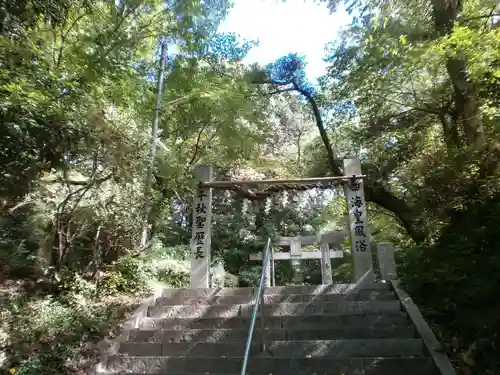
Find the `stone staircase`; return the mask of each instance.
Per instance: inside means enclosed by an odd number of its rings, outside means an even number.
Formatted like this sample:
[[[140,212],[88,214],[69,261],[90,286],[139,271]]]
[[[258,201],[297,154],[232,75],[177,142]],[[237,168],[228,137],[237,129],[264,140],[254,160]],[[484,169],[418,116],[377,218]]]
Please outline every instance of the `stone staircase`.
[[[391,284],[376,283],[367,289],[359,289],[353,284],[309,286],[271,287],[265,288],[265,326],[267,330],[267,351],[260,351],[260,319],[257,320],[247,373],[253,375],[431,375],[441,374],[413,324]],[[152,299],[134,319],[134,323],[125,330],[113,348],[104,355],[95,373],[100,375],[123,374],[154,374],[158,375],[203,374],[240,374],[256,290],[252,288],[225,288],[221,289],[166,289],[161,296]]]

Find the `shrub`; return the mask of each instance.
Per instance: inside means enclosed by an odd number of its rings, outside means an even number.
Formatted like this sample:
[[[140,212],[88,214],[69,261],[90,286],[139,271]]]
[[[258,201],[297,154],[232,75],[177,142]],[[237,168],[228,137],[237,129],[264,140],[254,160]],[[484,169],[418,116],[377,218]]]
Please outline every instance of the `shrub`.
[[[255,287],[259,285],[259,280],[261,272],[262,267],[260,266],[248,266],[241,269],[240,268],[239,277],[240,285],[243,286]]]
[[[401,255],[401,264],[398,271],[410,294],[419,304],[427,318],[438,327],[445,340],[453,343],[453,352],[461,353],[475,363],[474,374],[493,374],[500,365],[498,358],[500,358],[498,332],[500,325],[500,303],[497,296],[500,279],[500,257],[498,250],[500,243],[500,233],[497,228],[500,221],[500,195],[484,200],[470,200],[463,210],[454,212],[448,225],[444,227],[436,241],[423,246],[410,248]]]
[[[6,269],[1,270],[3,275],[12,275],[18,277],[32,277],[35,267],[37,251],[39,246],[37,234],[38,232],[34,224],[34,213],[27,209],[24,209],[14,215],[8,215],[0,214],[0,247],[3,251],[0,251],[0,265]]]
[[[158,268],[155,275],[155,279],[165,284],[169,287],[176,288],[189,287],[190,281],[190,272],[186,265],[180,262],[166,260],[166,261],[159,263]]]
[[[190,252],[190,248],[188,245],[184,245],[166,246],[164,243],[164,238],[161,234],[157,234],[152,237],[150,247],[145,255],[146,261],[153,263],[159,260],[166,260],[164,259],[184,261],[188,259]]]
[[[97,289],[100,294],[105,295],[111,295],[117,293],[125,293],[136,294],[144,292],[148,289],[148,281],[153,275],[153,271],[150,265],[145,263],[141,258],[123,257],[108,267],[106,274],[97,284]]]
[[[457,212],[453,215],[450,222],[443,230],[439,238],[435,243],[420,247],[409,249],[402,258],[401,274],[409,290],[413,296],[437,307],[436,311],[446,315],[446,321],[453,322],[461,317],[464,311],[476,310],[478,306],[492,308],[499,305],[496,299],[492,298],[497,293],[500,271],[500,256],[497,250],[500,245],[500,233],[497,228],[500,221],[500,195],[483,202],[479,201],[472,201],[463,211]],[[467,317],[460,325],[471,323]]]
[[[60,288],[64,295],[69,296],[68,301],[71,301],[74,296],[79,296],[83,298],[93,298],[96,293],[96,284],[83,278],[79,273],[64,272],[62,282]]]
[[[42,352],[22,361],[17,371],[17,375],[42,375],[63,374],[65,371],[65,365],[66,359],[70,353],[70,349],[60,346],[59,347],[48,352]]]
[[[30,375],[72,374],[70,367],[76,363],[75,359],[81,352],[84,344],[90,342],[96,342],[104,336],[109,334],[111,329],[119,328],[116,324],[135,304],[136,300],[123,297],[100,299],[94,297],[86,298],[77,293],[66,291],[63,298],[52,296],[39,297],[20,294],[0,301],[0,345],[6,348],[6,356],[0,364],[0,374],[12,367],[17,370],[17,374]]]
[[[239,278],[236,276],[226,271],[224,283],[225,287],[238,287],[239,285]]]

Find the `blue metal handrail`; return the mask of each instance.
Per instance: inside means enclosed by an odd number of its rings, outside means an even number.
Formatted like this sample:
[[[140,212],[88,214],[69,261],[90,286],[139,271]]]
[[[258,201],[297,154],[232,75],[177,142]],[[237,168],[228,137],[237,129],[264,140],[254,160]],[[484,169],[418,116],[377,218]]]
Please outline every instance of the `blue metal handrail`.
[[[259,286],[253,309],[249,332],[246,344],[241,372],[241,375],[246,375],[246,371],[253,337],[257,315],[260,306],[261,334],[261,347],[262,351],[266,351],[266,343],[264,319],[264,292],[266,277],[266,271],[269,260],[269,256],[271,245],[271,239],[268,237],[263,253],[262,270],[261,272]]]

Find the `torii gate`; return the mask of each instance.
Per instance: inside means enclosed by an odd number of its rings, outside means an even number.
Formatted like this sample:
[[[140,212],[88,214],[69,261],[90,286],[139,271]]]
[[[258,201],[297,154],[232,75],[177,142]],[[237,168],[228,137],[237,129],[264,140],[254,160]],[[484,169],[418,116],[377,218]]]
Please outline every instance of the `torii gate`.
[[[361,172],[361,165],[359,159],[344,159],[344,176],[314,178],[292,179],[252,180],[213,181],[213,168],[208,165],[199,165],[194,172],[199,182],[193,205],[193,224],[191,246],[191,288],[210,288],[211,243],[212,189],[216,188],[223,189],[230,189],[236,186],[253,185],[262,185],[285,186],[290,184],[301,185],[324,183],[340,183],[344,185],[345,196],[348,208],[349,228],[349,233],[351,245],[351,251],[354,259],[355,279],[356,283],[362,280],[370,282],[374,280],[371,249],[369,236],[367,215],[363,184],[363,176]]]
[[[272,246],[285,247],[289,247],[291,252],[275,252],[271,249],[271,258],[266,271],[266,286],[275,286],[275,273],[274,271],[275,261],[284,260],[290,260],[293,262],[299,262],[306,259],[320,259],[321,266],[322,284],[329,285],[333,283],[331,268],[331,259],[336,258],[343,258],[344,252],[340,250],[336,250],[337,246],[343,243],[348,236],[348,232],[344,231],[334,231],[318,236],[310,236],[280,237],[274,242]],[[319,243],[320,251],[314,251],[302,252],[302,246],[314,245]],[[250,254],[250,260],[262,260],[262,252]],[[333,250],[329,248],[332,244]]]

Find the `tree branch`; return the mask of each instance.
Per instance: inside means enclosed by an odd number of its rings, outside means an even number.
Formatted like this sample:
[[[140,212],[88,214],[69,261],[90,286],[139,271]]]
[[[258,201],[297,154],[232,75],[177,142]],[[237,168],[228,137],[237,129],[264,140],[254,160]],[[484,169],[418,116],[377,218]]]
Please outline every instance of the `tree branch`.
[[[289,88],[276,90],[276,91],[265,93],[266,96],[270,96],[278,94],[292,91],[296,91],[295,87],[291,87]]]
[[[481,15],[473,17],[467,18],[459,18],[459,21],[466,22],[475,21],[473,20],[487,19],[487,20],[493,17],[496,17],[500,16],[500,13],[494,13],[497,7],[497,5],[495,5],[488,14]]]
[[[396,196],[382,184],[373,179],[364,179],[364,185],[367,202],[368,200],[395,214],[402,225],[415,242],[422,242],[425,238],[424,232],[419,230],[417,211],[404,200]],[[336,161],[335,156],[331,142],[325,129],[319,107],[314,98],[309,92],[305,90],[296,82],[291,82],[267,81],[257,80],[252,83],[261,84],[273,84],[279,86],[283,86],[292,85],[294,90],[303,96],[311,107],[316,121],[316,125],[320,134],[321,139],[327,153],[328,162],[331,172],[335,175],[344,175]]]
[[[310,105],[314,116],[316,121],[316,125],[325,148],[327,153],[328,162],[332,173],[339,176],[343,174],[340,168],[335,161],[335,156],[331,142],[326,131],[322,117],[318,106],[315,100],[311,94],[302,89],[294,80],[293,85],[297,92],[304,96]]]
[[[91,12],[87,11],[80,15],[75,18],[75,19],[68,28],[65,32],[61,31],[60,47],[59,48],[57,58],[55,62],[55,68],[59,68],[62,61],[63,54],[66,41],[69,35],[69,34],[80,20],[81,20],[86,16],[91,14]]]
[[[114,174],[115,173],[109,173],[109,174],[99,179],[93,180],[93,179],[82,181],[65,179],[60,177],[57,177],[53,179],[47,180],[43,180],[43,182],[48,184],[63,183],[70,185],[77,186],[86,186],[90,184],[94,185],[98,184],[97,185],[102,183],[112,178]]]
[[[330,168],[333,174],[338,175],[342,175],[342,171],[335,161],[335,156],[331,142],[326,131],[322,117],[318,106],[313,96],[308,92],[302,88],[300,86],[296,81],[290,82],[283,82],[272,80],[267,81],[263,80],[255,80],[251,83],[258,84],[269,84],[279,86],[283,86],[292,85],[292,87],[278,90],[274,93],[279,93],[287,91],[295,91],[305,97],[311,108],[315,119],[317,128],[327,153],[327,157]]]
[[[380,183],[374,181],[369,179],[365,179],[364,188],[366,200],[376,204],[395,214],[398,220],[407,232],[416,243],[422,243],[425,239],[425,231],[417,229],[422,227],[418,222],[418,216],[415,211],[414,207],[412,207],[404,200],[396,196]]]
[[[385,96],[380,95],[375,93],[371,93],[371,95],[387,101],[400,106],[412,109],[413,110],[419,111],[431,114],[438,114],[439,112],[435,109],[432,108],[429,104],[423,103],[427,108],[417,107],[410,105],[406,103],[403,103]]]
[[[207,126],[207,123],[205,123],[200,130],[198,134],[196,143],[194,147],[194,151],[192,157],[189,162],[188,164],[188,168],[189,167],[193,164],[196,159],[197,155],[200,150],[200,144],[201,136],[203,132]]]

